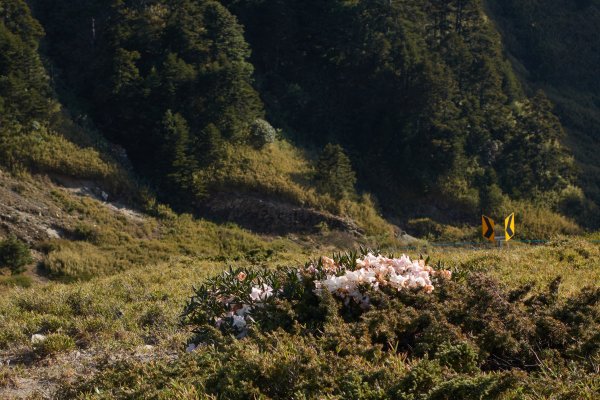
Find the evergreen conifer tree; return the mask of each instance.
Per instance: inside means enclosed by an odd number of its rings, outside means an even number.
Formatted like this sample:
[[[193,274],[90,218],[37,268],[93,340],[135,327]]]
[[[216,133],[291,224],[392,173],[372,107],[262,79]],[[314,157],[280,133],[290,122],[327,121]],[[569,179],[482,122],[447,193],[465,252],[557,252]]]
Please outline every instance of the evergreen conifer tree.
[[[340,145],[336,144],[327,144],[321,154],[317,163],[315,180],[321,191],[331,194],[335,198],[344,198],[352,196],[355,193],[354,188],[356,181],[356,177],[351,164],[350,160]]]

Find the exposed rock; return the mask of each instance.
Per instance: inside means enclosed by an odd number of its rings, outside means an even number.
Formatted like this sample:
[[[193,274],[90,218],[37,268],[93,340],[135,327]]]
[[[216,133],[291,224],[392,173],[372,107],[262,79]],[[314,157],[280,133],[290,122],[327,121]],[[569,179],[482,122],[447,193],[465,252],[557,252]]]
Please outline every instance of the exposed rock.
[[[44,335],[40,334],[33,334],[31,338],[31,343],[34,344],[38,344],[43,342],[48,338]]]
[[[46,230],[46,234],[47,232],[49,238],[53,238],[56,239],[61,238],[61,234],[56,230],[51,228],[47,228]]]
[[[283,234],[294,232],[299,233],[314,233],[319,231],[319,225],[326,224],[329,229],[348,232],[358,235],[362,235],[361,231],[354,221],[316,210],[297,206],[273,200],[265,200],[250,195],[230,193],[221,193],[210,199],[207,204],[207,210],[209,214],[217,219],[236,223],[243,227],[257,232]]]
[[[29,244],[38,243],[50,239],[63,238],[80,220],[77,214],[64,212],[65,205],[53,195],[54,191],[64,191],[73,196],[88,197],[102,202],[103,206],[115,213],[121,214],[133,222],[138,223],[145,221],[144,215],[116,202],[108,202],[108,195],[95,185],[94,182],[79,180],[62,176],[58,177],[52,176],[53,183],[48,177],[40,176],[25,180],[13,176],[0,170],[0,238],[9,234],[13,234]]]

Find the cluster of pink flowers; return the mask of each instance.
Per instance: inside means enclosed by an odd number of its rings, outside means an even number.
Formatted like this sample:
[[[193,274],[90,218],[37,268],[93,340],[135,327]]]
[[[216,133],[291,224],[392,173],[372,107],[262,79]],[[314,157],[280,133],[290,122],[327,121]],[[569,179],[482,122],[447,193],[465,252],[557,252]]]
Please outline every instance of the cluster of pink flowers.
[[[248,332],[248,325],[255,322],[251,315],[253,308],[262,306],[264,301],[274,295],[273,288],[267,284],[263,284],[258,286],[252,286],[249,295],[252,305],[240,303],[233,297],[220,296],[219,300],[229,311],[215,319],[215,327],[220,328],[225,324],[229,324],[234,328],[237,333],[236,338],[241,339],[247,336]],[[186,349],[187,352],[194,352],[198,347],[195,343],[189,343]],[[246,278],[246,274],[241,272],[234,278],[243,282]]]
[[[425,264],[424,260],[411,261],[409,257],[404,255],[399,258],[387,258],[380,255],[376,256],[370,253],[361,258],[356,260],[356,264],[359,268],[355,270],[348,270],[341,266],[336,264],[334,260],[326,257],[322,257],[323,268],[327,275],[326,279],[315,281],[315,293],[320,295],[325,290],[345,300],[346,305],[352,300],[365,308],[369,306],[369,297],[365,293],[367,289],[377,290],[381,287],[389,286],[398,290],[409,289],[422,289],[427,293],[431,293],[434,289],[431,278],[438,276],[446,278],[451,278],[451,271],[437,271]],[[314,267],[309,267],[309,273]]]
[[[250,314],[253,308],[251,305],[234,302],[234,298],[222,298],[221,302],[231,310],[215,320],[215,325],[218,329],[225,323],[230,323],[239,332],[237,336],[239,338],[244,338],[247,334],[247,325],[254,321]],[[252,286],[249,296],[253,303],[254,307],[260,306],[262,302],[266,300],[273,295],[273,288],[265,283],[260,286]],[[235,277],[240,281],[244,281],[246,278],[246,274],[242,272]]]
[[[314,283],[314,292],[318,295],[328,292],[342,299],[347,306],[351,301],[365,309],[370,307],[369,293],[375,290],[421,290],[428,294],[434,290],[433,281],[437,278],[451,278],[451,272],[446,270],[435,270],[423,260],[412,260],[403,254],[401,258],[388,258],[370,253],[352,261],[345,257],[339,261],[323,256],[320,262],[290,271],[295,272],[297,277],[307,283]],[[277,274],[265,279],[249,278],[246,272],[238,272],[237,275],[228,274],[226,278],[238,281],[243,289],[239,290],[240,285],[233,285],[234,289],[217,290],[211,293],[222,306],[211,319],[216,327],[235,334],[238,339],[246,338],[250,326],[256,322],[251,315],[263,315],[255,311],[264,310],[265,306],[283,294],[283,289],[274,290],[272,286],[263,282],[269,282],[275,287],[280,287]],[[193,351],[198,347],[191,342],[186,350]]]

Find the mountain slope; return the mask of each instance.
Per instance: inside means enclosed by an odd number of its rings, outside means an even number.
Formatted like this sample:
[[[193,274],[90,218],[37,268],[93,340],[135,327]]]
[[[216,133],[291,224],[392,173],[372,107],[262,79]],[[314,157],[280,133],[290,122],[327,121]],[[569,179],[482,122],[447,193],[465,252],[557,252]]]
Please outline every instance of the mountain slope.
[[[356,195],[353,188],[343,196],[315,189],[313,156],[293,147],[263,118],[263,105],[252,84],[252,65],[248,63],[249,48],[243,37],[241,26],[223,6],[213,1],[155,1],[150,3],[118,2],[111,4],[96,1],[47,3],[32,1],[33,5],[47,32],[44,48],[59,97],[66,101],[69,109],[110,140],[124,147],[136,173],[151,187],[161,201],[167,202],[179,212],[189,212],[211,218],[230,220],[242,210],[223,210],[224,203],[217,200],[225,196],[244,196],[247,200],[256,199],[246,207],[248,212],[263,199],[280,211],[292,207],[310,208],[308,221],[327,221],[323,213],[337,215],[338,220],[347,219],[351,227],[358,224],[362,232],[392,237],[392,228],[380,218],[369,200]],[[315,231],[319,229],[288,218],[284,231]],[[210,204],[220,204],[218,213]]]
[[[502,201],[503,194],[513,198],[550,203],[551,193],[559,193],[573,182],[570,158],[561,143],[564,133],[544,95],[526,96],[504,56],[499,34],[490,22],[480,1],[388,1],[356,2],[333,0],[315,2],[275,1],[224,1],[246,27],[246,37],[253,51],[251,60],[256,69],[257,87],[264,100],[269,117],[292,132],[297,143],[319,147],[330,141],[341,142],[348,150],[359,175],[359,184],[375,192],[389,213],[422,213],[422,203],[453,209],[456,218],[472,219],[481,209],[491,213]]]
[[[579,183],[588,197],[598,205],[600,201],[600,159],[597,155],[600,150],[600,85],[597,77],[600,72],[600,42],[598,38],[598,26],[600,22],[600,1],[594,0],[572,1],[505,1],[487,0],[490,11],[502,34],[504,42],[513,59],[522,79],[531,90],[543,89],[556,105],[555,110],[568,133],[566,141],[573,152],[581,172]],[[588,212],[582,212],[583,218],[593,225],[600,223],[598,207],[587,204]]]
[[[373,191],[389,215],[400,215],[403,221],[432,209],[436,218],[472,222],[480,211],[493,212],[509,197],[557,209],[564,192],[574,184],[572,160],[562,143],[564,132],[543,93],[525,96],[504,55],[499,35],[487,17],[481,1],[451,1],[355,2],[331,0],[317,2],[277,1],[129,1],[101,2],[94,0],[73,3],[66,0],[52,3],[33,1],[35,12],[48,34],[44,44],[62,97],[74,99],[70,107],[88,115],[103,133],[126,148],[138,173],[151,181],[161,197],[181,210],[197,210],[213,193],[205,177],[220,167],[222,159],[253,143],[253,132],[260,132],[259,148],[272,139],[270,125],[261,119],[266,115],[295,145],[311,149],[321,148],[329,142],[339,143],[350,156],[361,189]]]

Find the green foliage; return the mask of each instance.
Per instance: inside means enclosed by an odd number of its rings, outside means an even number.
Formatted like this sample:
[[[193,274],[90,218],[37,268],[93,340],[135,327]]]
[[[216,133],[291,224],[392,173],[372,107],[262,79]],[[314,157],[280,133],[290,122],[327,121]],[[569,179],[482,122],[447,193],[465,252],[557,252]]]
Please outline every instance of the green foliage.
[[[50,97],[51,91],[48,79],[38,53],[38,42],[43,36],[43,30],[39,23],[32,17],[28,6],[24,0],[4,0],[0,6],[0,112],[0,130],[4,131],[8,126],[17,131],[22,127],[29,129],[35,124],[43,124],[55,109],[54,105]]]
[[[258,86],[272,120],[282,126],[289,126],[299,143],[322,146],[329,142],[338,142],[348,151],[362,186],[374,191],[387,209],[406,212],[412,199],[437,194],[443,187],[443,205],[474,209],[480,199],[485,207],[500,205],[504,194],[529,200],[557,192],[573,181],[572,162],[561,144],[563,132],[548,103],[540,96],[529,98],[525,96],[504,55],[499,34],[489,22],[481,1],[355,2],[331,0],[308,5],[285,2],[274,4],[258,1],[231,1],[225,2],[245,25],[258,77]],[[497,177],[490,183],[483,183],[481,178],[486,170],[494,171]],[[491,194],[490,198],[478,199],[473,190]],[[449,191],[448,183],[461,185]]]
[[[277,131],[266,121],[262,119],[258,119],[253,122],[250,128],[250,135],[249,139],[251,144],[258,149],[262,148],[267,144],[275,142],[277,135]]]
[[[573,235],[581,232],[581,228],[573,221],[559,214],[550,210],[548,206],[532,204],[527,202],[519,201],[509,201],[504,203],[502,207],[498,209],[497,215],[502,218],[501,224],[505,223],[502,219],[514,212],[516,221],[518,227],[517,238],[530,239],[549,239],[557,235]]]
[[[320,155],[316,167],[315,181],[318,188],[323,192],[338,198],[345,198],[352,197],[355,193],[354,187],[356,183],[356,177],[351,164],[350,160],[340,145],[327,144]]]
[[[96,180],[103,185],[104,189],[115,195],[129,195],[136,189],[129,174],[115,161],[91,146],[81,147],[56,132],[42,128],[41,129],[15,135],[12,131],[0,131],[0,165],[14,172],[20,172],[24,170],[54,174],[62,174],[71,177]]]
[[[251,123],[262,116],[262,103],[251,85],[252,66],[246,61],[250,51],[243,37],[243,30],[235,18],[218,2],[209,0],[172,2],[159,0],[143,3],[117,1],[110,3],[91,0],[75,4],[65,1],[51,5],[40,2],[36,9],[48,32],[48,52],[57,67],[64,71],[65,85],[70,86],[70,93],[81,99],[85,110],[108,138],[124,146],[137,170],[147,177],[158,187],[160,196],[179,209],[194,210],[206,193],[197,173],[217,161],[222,141],[238,141],[247,137]],[[91,32],[88,22],[93,19],[98,30]],[[77,21],[67,24],[63,22],[76,15]]]
[[[480,179],[479,184],[480,189],[479,192],[479,205],[482,212],[489,214],[494,212],[501,207],[505,200],[502,191],[498,185],[496,173],[492,169],[487,169]]]
[[[231,256],[204,262],[197,257],[171,257],[169,262],[153,263],[152,258],[128,270],[74,284],[33,282],[29,289],[0,287],[0,349],[10,352],[27,351],[32,333],[68,335],[82,354],[94,354],[93,369],[74,374],[72,368],[79,365],[68,357],[37,361],[30,365],[11,369],[15,378],[39,377],[41,368],[50,361],[57,374],[46,379],[63,385],[54,397],[107,399],[134,398],[207,398],[219,391],[226,398],[246,398],[256,392],[272,398],[316,398],[394,398],[398,394],[423,398],[472,399],[473,393],[484,398],[587,398],[594,398],[598,388],[597,376],[593,373],[597,343],[598,303],[594,304],[593,290],[581,293],[581,285],[596,285],[600,278],[600,248],[582,238],[559,238],[544,246],[514,246],[501,250],[434,249],[430,257],[454,268],[454,281],[436,287],[430,296],[392,296],[390,304],[347,318],[342,302],[325,298],[318,308],[306,308],[304,316],[328,316],[312,325],[281,324],[296,317],[282,302],[272,323],[284,325],[284,331],[266,325],[242,340],[231,340],[219,333],[215,345],[202,346],[189,356],[182,351],[190,337],[189,328],[179,325],[179,316],[195,285],[199,286],[224,269],[225,265],[248,266],[248,260],[235,259],[235,247]],[[473,324],[530,345],[532,332],[543,350],[533,349],[543,363],[535,361],[524,370],[489,371],[483,363],[494,356],[480,351],[478,343],[484,340],[478,328],[462,326],[471,315]],[[267,265],[298,265],[308,257],[300,253],[319,250],[300,250],[290,244],[292,250],[277,250]],[[175,243],[182,243],[185,237],[200,237],[180,224],[168,228],[182,233]],[[490,275],[499,280],[483,290],[471,277],[480,276],[485,283]],[[550,283],[558,275],[565,277],[560,286]],[[202,237],[199,241],[205,247],[213,240]],[[525,324],[535,330],[519,330]],[[507,313],[501,305],[511,304]],[[105,257],[122,257],[106,252]],[[412,382],[424,382],[416,389]],[[493,343],[491,334],[484,343]],[[223,239],[232,234],[220,233]]]
[[[262,98],[270,121],[284,128],[296,143],[313,148],[339,142],[349,156],[333,154],[317,168],[317,185],[336,202],[353,195],[356,181],[350,165],[355,168],[361,188],[374,191],[387,211],[413,213],[415,199],[436,198],[442,206],[460,208],[460,219],[477,208],[498,208],[507,197],[529,201],[555,196],[575,181],[572,161],[562,144],[564,133],[545,95],[525,96],[505,56],[498,32],[488,21],[482,1],[358,2],[331,0],[307,5],[291,2],[235,1],[178,1],[153,0],[148,2],[86,0],[76,4],[63,0],[54,4],[34,0],[34,8],[47,33],[46,49],[55,74],[56,89],[63,97],[73,99],[74,108],[88,115],[109,139],[125,146],[137,171],[157,188],[159,195],[177,209],[196,212],[213,189],[211,175],[220,174],[229,151],[244,153],[247,142],[261,153],[265,144],[274,142],[276,133],[264,119]],[[242,188],[259,193],[272,183]],[[341,208],[341,204],[328,205],[327,209]],[[588,206],[583,215],[594,214]]]
[[[340,214],[349,216],[352,220],[356,221],[360,228],[364,229],[365,234],[374,238],[374,241],[383,245],[388,244],[394,245],[393,234],[393,229],[385,219],[380,215],[379,211],[372,198],[369,194],[362,194],[358,200],[354,200],[346,199],[341,201],[339,210]]]
[[[452,241],[471,240],[474,236],[479,234],[479,229],[475,233],[473,228],[468,226],[458,227],[439,223],[429,218],[416,218],[407,221],[406,228],[409,234],[418,237],[436,241]]]
[[[517,127],[522,127],[523,131],[509,138],[505,144],[506,154],[502,156],[499,162],[503,172],[502,178],[504,187],[509,187],[509,181],[513,188],[510,192],[515,198],[534,199],[537,193],[561,191],[572,179],[573,162],[559,142],[565,137],[559,121],[551,112],[552,107],[546,96],[542,92],[538,92],[535,97],[523,104],[517,104]],[[519,163],[523,164],[523,160],[527,160],[525,168],[514,168]]]
[[[84,197],[75,197],[62,190],[53,190],[50,194],[57,207],[65,212],[65,221],[74,221],[65,238],[49,240],[38,248],[45,253],[41,264],[50,278],[66,282],[88,280],[98,276],[105,276],[138,267],[168,260],[175,255],[183,255],[222,261],[242,261],[249,260],[264,262],[271,255],[293,254],[297,250],[297,246],[283,239],[266,240],[234,225],[219,225],[203,220],[194,219],[190,214],[177,215],[167,207],[160,205],[154,207],[155,218],[137,213],[132,216],[126,216],[111,209],[99,201]]]
[[[162,121],[161,134],[163,138],[162,151],[162,161],[163,165],[156,169],[154,173],[158,176],[166,173],[166,181],[163,186],[162,190],[175,206],[185,210],[184,202],[191,203],[192,206],[197,205],[205,194],[205,189],[194,173],[198,168],[198,162],[194,158],[190,156],[190,151],[193,147],[193,143],[190,137],[189,128],[185,119],[179,114],[173,114],[171,110],[167,110]],[[182,190],[189,194],[190,198],[182,200],[178,194]]]
[[[600,21],[600,3],[596,0],[540,2],[527,0],[521,1],[510,0],[504,1],[493,0],[488,2],[492,16],[502,32],[505,45],[518,63],[518,70],[522,77],[532,89],[543,89],[557,106],[556,111],[568,132],[568,143],[574,154],[580,171],[578,184],[597,205],[600,200],[600,184],[598,170],[599,166],[597,154],[599,150],[597,133],[600,126],[598,99],[600,92],[600,86],[596,77],[595,67],[600,61],[596,48],[599,42],[596,27]],[[577,217],[580,222],[589,226],[598,226],[599,220],[590,217],[592,213],[586,212]]]
[[[0,242],[0,267],[5,267],[10,269],[14,275],[23,272],[25,266],[33,261],[29,247],[15,236],[9,236],[8,238]]]
[[[467,373],[477,372],[479,355],[476,349],[475,349],[466,343],[461,343],[457,345],[444,344],[440,348],[438,358],[440,362],[440,365],[448,367],[458,372]]]
[[[11,287],[17,287],[26,288],[31,287],[32,283],[32,279],[30,277],[23,275],[12,275],[10,276],[0,276],[0,286]]]
[[[75,341],[70,337],[64,334],[59,333],[55,333],[47,336],[44,340],[34,346],[34,351],[41,356],[44,357],[55,355],[59,353],[66,352],[76,349]]]
[[[44,35],[42,27],[31,15],[29,7],[26,2],[18,0],[10,0],[0,3],[0,165],[14,172],[29,171],[64,175],[101,181],[106,189],[115,195],[131,195],[133,185],[129,176],[110,155],[109,146],[103,139],[94,136],[90,130],[82,128],[73,122],[66,112],[59,113],[59,105],[53,96],[49,78],[40,59],[38,43]]]
[[[241,399],[250,396],[276,399],[299,398],[340,398],[373,399],[396,398],[419,399],[499,399],[534,398],[541,393],[565,397],[592,398],[597,387],[595,366],[598,360],[597,336],[600,325],[600,293],[597,288],[587,288],[562,300],[557,294],[559,284],[557,280],[540,292],[532,292],[530,286],[510,290],[487,276],[479,273],[458,274],[451,280],[439,281],[433,293],[382,291],[372,294],[372,308],[351,312],[345,304],[329,296],[317,299],[295,274],[279,275],[283,286],[277,301],[257,308],[273,318],[256,314],[257,323],[246,338],[239,340],[215,330],[213,308],[221,312],[221,296],[247,302],[248,290],[255,279],[277,276],[280,272],[234,270],[209,280],[191,301],[186,314],[197,327],[213,339],[200,345],[193,353],[169,362],[143,363],[132,361],[113,364],[94,377],[63,386],[63,398],[92,398],[171,397],[178,393],[188,393],[191,398],[217,396],[229,399]]]

